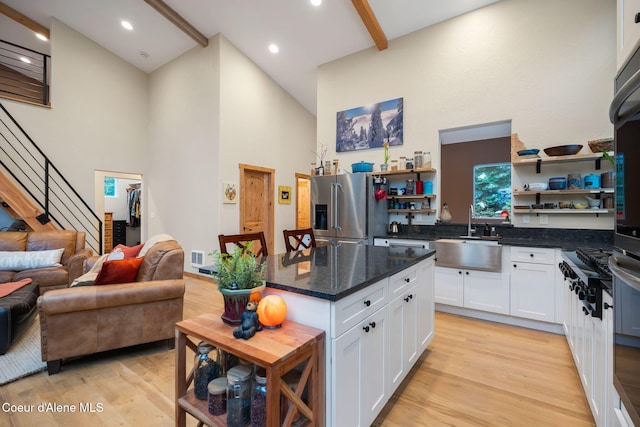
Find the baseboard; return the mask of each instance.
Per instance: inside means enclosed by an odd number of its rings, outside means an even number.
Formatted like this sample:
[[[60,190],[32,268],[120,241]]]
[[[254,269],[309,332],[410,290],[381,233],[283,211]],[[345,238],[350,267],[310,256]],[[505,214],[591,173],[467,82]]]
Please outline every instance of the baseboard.
[[[436,303],[434,308],[438,311],[484,320],[496,322],[521,327],[564,335],[564,330],[562,325],[560,324],[551,323],[505,315],[480,311],[476,310]]]
[[[196,279],[207,281],[213,283],[215,283],[214,278],[209,275],[205,275],[197,273],[188,272],[184,271],[183,274],[184,276]]]

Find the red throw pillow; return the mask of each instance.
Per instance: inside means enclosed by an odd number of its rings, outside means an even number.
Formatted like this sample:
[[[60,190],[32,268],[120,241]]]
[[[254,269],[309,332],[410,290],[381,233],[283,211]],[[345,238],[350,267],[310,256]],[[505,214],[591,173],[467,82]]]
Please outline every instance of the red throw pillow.
[[[130,259],[137,257],[137,256],[144,245],[144,243],[131,247],[128,247],[124,245],[120,244],[119,244],[112,249],[114,250],[120,250],[123,252],[125,260]]]
[[[131,259],[104,261],[103,265],[95,281],[94,285],[116,284],[134,282],[142,262],[144,258],[135,258]]]

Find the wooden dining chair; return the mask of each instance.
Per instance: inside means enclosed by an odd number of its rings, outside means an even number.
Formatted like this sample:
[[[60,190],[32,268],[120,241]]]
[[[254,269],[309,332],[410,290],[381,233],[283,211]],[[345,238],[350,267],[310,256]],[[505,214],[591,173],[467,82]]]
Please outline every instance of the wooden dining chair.
[[[314,247],[316,247],[316,242],[312,228],[305,228],[307,229],[287,230],[283,230],[284,237],[285,241],[286,251],[288,252],[297,251]]]
[[[251,246],[251,251],[257,256],[268,256],[268,251],[265,237],[263,231],[256,233],[252,233],[232,235],[225,235],[221,234],[218,236],[221,253],[228,254],[227,244],[234,244],[239,247],[245,252],[247,248],[247,244],[250,242],[254,242]]]

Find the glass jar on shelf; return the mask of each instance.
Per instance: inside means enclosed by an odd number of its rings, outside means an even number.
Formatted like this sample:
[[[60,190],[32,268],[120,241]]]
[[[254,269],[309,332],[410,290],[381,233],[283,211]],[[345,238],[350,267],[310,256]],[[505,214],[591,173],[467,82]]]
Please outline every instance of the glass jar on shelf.
[[[194,391],[195,397],[202,400],[206,400],[208,397],[208,384],[220,375],[220,366],[213,360],[209,357],[209,353],[214,350],[215,347],[203,341],[198,344],[194,362]]]
[[[403,169],[406,169],[406,163],[407,159],[406,156],[401,156],[399,162],[399,167]]]
[[[398,160],[396,159],[392,159],[390,165],[390,170],[393,171],[397,171],[398,169]]]
[[[414,165],[416,169],[422,169],[423,167],[423,155],[422,151],[415,151],[414,154]]]
[[[266,427],[266,409],[267,383],[266,372],[264,368],[256,367],[256,371],[254,377],[254,386],[251,405],[251,427]]]
[[[407,158],[406,159],[406,169],[410,170],[414,168],[414,161],[413,157],[409,157]]]
[[[315,162],[311,162],[311,176],[315,176],[317,173],[317,163]]]
[[[210,382],[208,386],[208,409],[209,413],[215,416],[219,416],[226,413],[227,389],[227,380],[226,375],[222,377],[219,377]]]
[[[239,365],[230,369],[227,373],[227,423],[228,427],[243,427],[250,423],[251,419],[251,381],[252,369],[244,365]]]
[[[425,151],[423,154],[423,168],[426,169],[431,169],[431,157],[430,152]]]

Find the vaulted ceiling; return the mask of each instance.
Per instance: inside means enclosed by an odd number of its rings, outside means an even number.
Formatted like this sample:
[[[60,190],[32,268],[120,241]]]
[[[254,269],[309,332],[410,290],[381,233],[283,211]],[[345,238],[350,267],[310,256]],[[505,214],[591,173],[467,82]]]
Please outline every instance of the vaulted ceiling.
[[[499,1],[493,0],[325,0],[318,6],[313,6],[309,0],[163,0],[166,5],[207,38],[221,33],[314,115],[316,110],[316,68],[320,65],[368,48],[384,49],[384,38],[389,41],[401,36]],[[6,5],[49,29],[52,17],[59,20],[145,72],[151,72],[199,44],[193,38],[168,20],[149,4],[154,0],[0,0]],[[10,41],[46,53],[48,46],[34,38],[33,34],[5,16],[0,15],[0,39]],[[370,33],[367,28],[372,15],[378,24],[378,33]],[[134,26],[132,31],[125,30],[120,24],[120,20],[127,20]],[[279,45],[279,53],[273,54],[267,48],[272,43]]]

